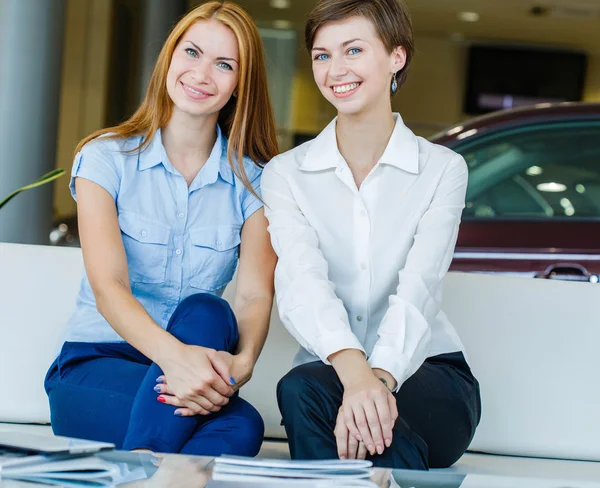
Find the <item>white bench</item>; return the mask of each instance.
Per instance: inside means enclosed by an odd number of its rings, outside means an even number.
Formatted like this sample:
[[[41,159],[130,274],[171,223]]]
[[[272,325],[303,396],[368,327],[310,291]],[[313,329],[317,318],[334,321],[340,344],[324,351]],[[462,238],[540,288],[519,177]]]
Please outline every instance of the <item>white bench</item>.
[[[600,461],[600,442],[600,394],[596,356],[600,339],[600,322],[597,305],[600,301],[600,285],[469,274],[450,273],[445,280],[444,308],[465,343],[473,369],[481,384],[483,411],[482,420],[470,450],[487,454],[466,454],[450,471],[509,474],[521,476],[533,475],[565,479],[600,480]],[[52,360],[59,335],[73,309],[83,267],[80,249],[0,243],[0,364],[5,395],[0,403],[0,429],[29,429],[50,433],[48,404],[43,387],[43,377]],[[275,395],[276,382],[289,368],[297,346],[282,325],[274,309],[268,340],[251,382],[242,389],[242,395],[259,410],[265,421],[267,438],[261,456],[288,456]],[[223,297],[232,299],[233,282]]]

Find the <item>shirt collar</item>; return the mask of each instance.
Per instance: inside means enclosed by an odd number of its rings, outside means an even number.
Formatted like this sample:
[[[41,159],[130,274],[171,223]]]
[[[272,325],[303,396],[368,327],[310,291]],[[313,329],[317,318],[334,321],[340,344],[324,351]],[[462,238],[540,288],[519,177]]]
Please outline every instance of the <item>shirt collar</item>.
[[[217,137],[209,157],[205,164],[202,168],[197,178],[201,176],[202,184],[214,183],[219,173],[225,182],[230,184],[234,184],[234,175],[227,159],[227,138],[223,135],[219,125],[217,123]],[[138,169],[142,171],[161,164],[170,172],[174,173],[176,172],[168,159],[162,140],[161,129],[158,129],[151,143],[139,156]]]
[[[414,174],[419,174],[419,152],[417,136],[406,126],[399,113],[394,113],[395,126],[389,141],[379,163],[390,165]],[[337,118],[336,116],[328,125],[312,142],[299,169],[310,171],[318,171],[337,167],[343,160],[338,148],[335,130]]]

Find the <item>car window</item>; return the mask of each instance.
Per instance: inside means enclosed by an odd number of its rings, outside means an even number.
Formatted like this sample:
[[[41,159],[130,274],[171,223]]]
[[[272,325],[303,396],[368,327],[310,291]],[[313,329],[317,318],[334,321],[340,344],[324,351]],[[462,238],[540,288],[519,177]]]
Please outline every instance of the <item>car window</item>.
[[[574,122],[558,124],[548,124],[516,129],[477,139],[453,149],[465,156],[469,169],[469,182],[463,218],[596,218],[600,217],[600,122]]]

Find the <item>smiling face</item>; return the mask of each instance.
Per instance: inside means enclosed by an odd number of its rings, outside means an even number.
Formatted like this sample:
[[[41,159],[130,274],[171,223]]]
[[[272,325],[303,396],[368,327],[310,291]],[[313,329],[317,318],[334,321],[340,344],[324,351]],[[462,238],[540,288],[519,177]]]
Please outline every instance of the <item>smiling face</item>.
[[[390,105],[390,88],[392,75],[404,67],[406,56],[404,49],[400,47],[390,53],[379,37],[372,22],[364,17],[356,16],[337,21],[328,22],[317,31],[311,53],[314,79],[325,98],[334,105],[340,114],[358,114],[375,107],[385,107]]]
[[[182,112],[192,116],[204,116],[217,114],[229,100],[237,87],[239,76],[239,49],[236,37],[230,29],[217,20],[201,20],[192,25],[184,34],[173,52],[166,80],[167,91],[174,105],[173,110]]]

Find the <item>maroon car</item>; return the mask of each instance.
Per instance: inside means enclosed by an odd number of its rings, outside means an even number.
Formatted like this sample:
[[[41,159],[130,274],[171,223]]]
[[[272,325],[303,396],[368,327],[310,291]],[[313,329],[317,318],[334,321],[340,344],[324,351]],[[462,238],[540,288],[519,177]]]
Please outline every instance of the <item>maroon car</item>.
[[[556,105],[543,104],[535,107],[499,112],[472,120],[435,136],[430,140],[449,147],[463,155],[469,167],[469,182],[464,213],[451,270],[499,273],[520,276],[598,282],[600,274],[600,104],[567,103]]]

